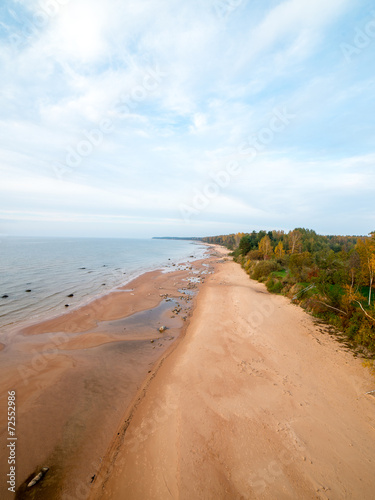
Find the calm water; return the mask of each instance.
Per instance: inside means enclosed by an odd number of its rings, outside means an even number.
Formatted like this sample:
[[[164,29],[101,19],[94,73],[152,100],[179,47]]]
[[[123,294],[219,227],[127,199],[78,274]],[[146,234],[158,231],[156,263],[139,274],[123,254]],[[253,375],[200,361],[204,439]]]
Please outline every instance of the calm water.
[[[66,311],[65,304],[75,307],[97,297],[147,271],[166,267],[171,264],[202,258],[207,248],[202,245],[187,241],[167,240],[108,239],[74,238],[7,238],[0,238],[0,332],[6,332],[15,323],[51,316]],[[75,294],[73,298],[67,296],[71,294]],[[9,298],[1,298],[6,294]]]

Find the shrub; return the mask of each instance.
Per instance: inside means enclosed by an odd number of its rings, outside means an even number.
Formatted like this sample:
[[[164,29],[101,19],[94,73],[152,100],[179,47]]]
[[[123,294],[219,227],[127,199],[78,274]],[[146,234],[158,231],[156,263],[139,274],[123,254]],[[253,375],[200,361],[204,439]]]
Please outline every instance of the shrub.
[[[357,333],[354,338],[355,342],[371,349],[374,350],[375,346],[375,334],[374,329],[370,323],[365,319],[363,319],[360,327]]]
[[[271,273],[280,269],[280,268],[276,262],[272,261],[261,261],[255,266],[251,274],[251,278],[260,281],[264,280],[264,278],[268,277]]]
[[[308,252],[303,252],[305,253],[291,255],[289,262],[289,268],[291,272],[299,282],[303,282],[307,281],[308,275],[311,270],[312,260],[312,255]]]
[[[266,286],[269,292],[274,293],[281,293],[283,286],[282,282],[278,280],[271,277],[269,277],[266,283]]]
[[[252,251],[248,252],[247,256],[250,260],[254,260],[258,261],[259,260],[263,260],[263,253],[258,250],[250,250]]]

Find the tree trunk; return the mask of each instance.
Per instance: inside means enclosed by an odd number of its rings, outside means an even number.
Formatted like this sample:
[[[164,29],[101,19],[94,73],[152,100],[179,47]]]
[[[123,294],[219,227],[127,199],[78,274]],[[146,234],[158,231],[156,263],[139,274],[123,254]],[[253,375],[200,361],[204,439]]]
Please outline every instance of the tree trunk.
[[[371,298],[372,288],[373,280],[373,276],[370,277],[370,282],[369,293],[368,306],[371,306]]]

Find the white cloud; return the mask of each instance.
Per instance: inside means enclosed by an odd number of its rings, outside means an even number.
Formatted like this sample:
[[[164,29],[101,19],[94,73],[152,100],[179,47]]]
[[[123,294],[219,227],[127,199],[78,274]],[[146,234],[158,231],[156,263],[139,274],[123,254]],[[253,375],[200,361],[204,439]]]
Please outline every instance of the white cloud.
[[[278,133],[257,158],[199,218],[212,222],[246,214],[254,220],[280,220],[281,215],[299,210],[307,216],[315,211],[311,200],[315,195],[324,206],[323,190],[328,199],[339,199],[341,194],[366,197],[373,184],[371,147],[373,114],[364,97],[372,95],[374,76],[365,75],[365,65],[351,69],[341,57],[337,37],[342,30],[340,23],[349,5],[349,0],[288,0],[272,2],[272,7],[248,2],[235,9],[224,20],[217,17],[212,2],[181,2],[177,0],[131,0],[127,1],[73,0],[63,5],[29,37],[22,32],[22,24],[26,14],[19,8],[22,4],[32,19],[49,1],[12,3],[19,20],[4,21],[10,35],[13,24],[23,43],[3,45],[0,50],[1,107],[2,111],[0,151],[2,207],[12,206],[14,217],[25,212],[63,214],[116,214],[133,212],[151,218],[156,213],[166,221],[177,213],[180,202],[205,183],[210,173],[225,168],[229,161],[244,161],[238,151],[239,145],[269,125],[275,107],[285,107],[297,117],[282,133]],[[114,130],[58,182],[53,166],[65,163],[68,146],[76,151],[103,119],[110,119]],[[157,85],[148,88],[150,70],[158,73]]]

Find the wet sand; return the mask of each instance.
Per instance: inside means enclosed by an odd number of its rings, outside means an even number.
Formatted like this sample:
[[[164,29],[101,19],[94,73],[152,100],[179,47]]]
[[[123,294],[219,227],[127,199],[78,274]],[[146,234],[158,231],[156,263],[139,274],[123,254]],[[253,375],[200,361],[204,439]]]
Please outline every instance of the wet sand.
[[[124,415],[144,381],[153,376],[152,369],[160,358],[174,348],[176,341],[186,330],[195,300],[195,295],[210,271],[210,259],[176,267],[172,272],[163,273],[158,271],[145,274],[123,287],[80,308],[44,322],[29,326],[14,334],[12,340],[1,352],[0,379],[1,409],[5,412],[7,391],[15,389],[17,396],[17,487],[21,487],[16,498],[50,500],[65,498],[86,498],[110,443]],[[2,476],[0,497],[5,499],[15,497],[7,489],[4,478],[9,469],[6,450],[7,430],[1,421],[0,426],[1,459],[0,466]],[[24,486],[43,465],[50,468],[42,482],[27,491]],[[158,332],[161,326],[168,327],[164,332]]]
[[[365,393],[375,389],[375,379],[357,358],[300,308],[284,297],[269,294],[264,285],[250,280],[241,268],[231,261],[215,264],[215,274],[209,276],[199,295],[199,300],[186,334],[146,386],[133,407],[126,415],[105,457],[89,499],[165,500],[169,498],[190,499],[347,499],[372,500],[375,488],[375,396]]]

